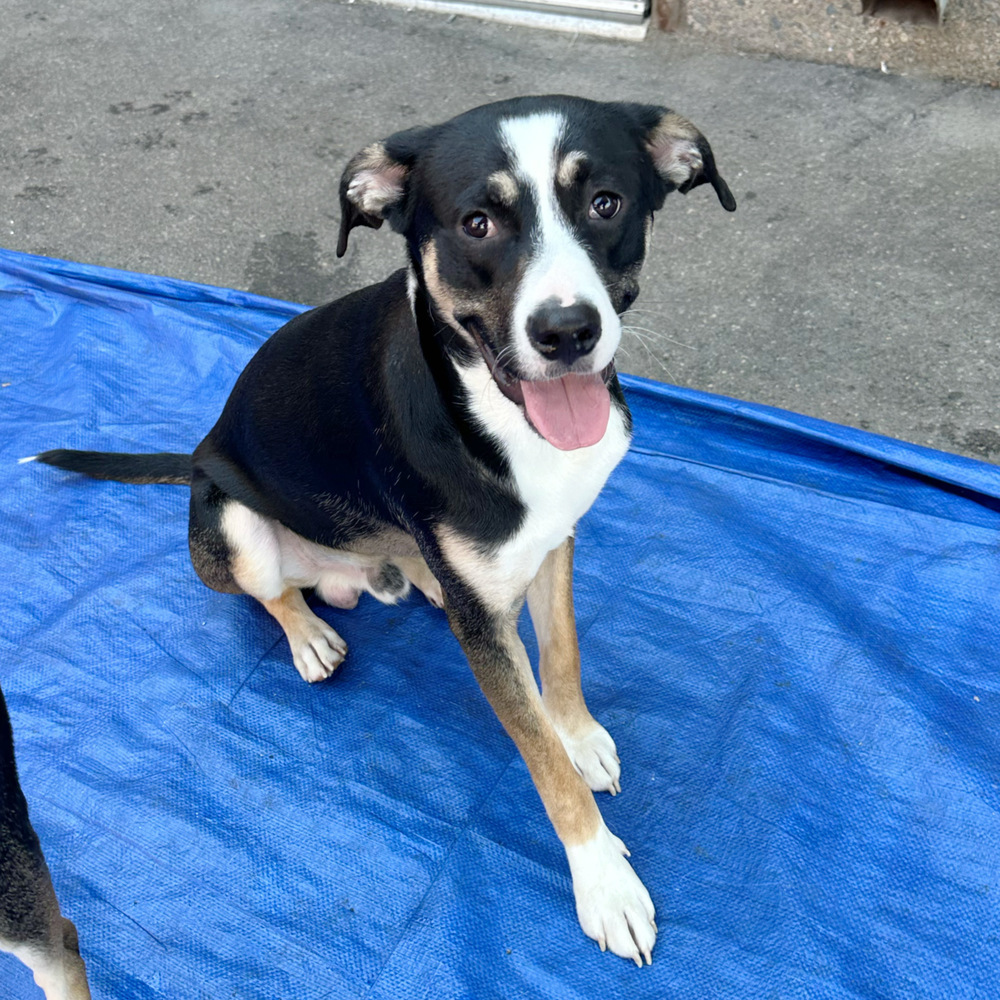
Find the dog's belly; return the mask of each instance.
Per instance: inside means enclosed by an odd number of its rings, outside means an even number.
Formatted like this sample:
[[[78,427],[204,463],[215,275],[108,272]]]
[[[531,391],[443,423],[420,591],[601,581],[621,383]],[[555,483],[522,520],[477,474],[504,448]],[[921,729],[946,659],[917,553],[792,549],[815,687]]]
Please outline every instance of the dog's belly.
[[[356,606],[361,593],[370,588],[371,577],[382,564],[382,560],[349,552],[327,548],[307,540],[278,524],[277,531],[280,549],[281,573],[285,584],[301,588],[314,588],[324,602],[334,607],[349,608]]]
[[[384,603],[392,603],[407,595],[410,585],[408,577],[396,563],[396,559],[404,566],[420,558],[414,541],[402,532],[391,532],[358,539],[357,549],[348,550],[335,549],[310,541],[276,521],[259,514],[237,501],[229,501],[222,517],[222,530],[234,556],[234,575],[244,590],[263,599],[276,599],[289,587],[304,589],[314,588],[323,601],[335,607],[354,608],[362,592],[368,592]]]

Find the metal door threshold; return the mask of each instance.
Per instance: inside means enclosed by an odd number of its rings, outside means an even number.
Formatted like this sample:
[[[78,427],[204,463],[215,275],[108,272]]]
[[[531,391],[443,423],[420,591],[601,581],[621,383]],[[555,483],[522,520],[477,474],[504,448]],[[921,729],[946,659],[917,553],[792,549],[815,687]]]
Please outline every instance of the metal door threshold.
[[[537,0],[507,0],[502,4],[476,0],[375,0],[379,3],[408,9],[472,17],[501,23],[623,40],[638,41],[645,38],[650,23],[643,3],[636,0]]]

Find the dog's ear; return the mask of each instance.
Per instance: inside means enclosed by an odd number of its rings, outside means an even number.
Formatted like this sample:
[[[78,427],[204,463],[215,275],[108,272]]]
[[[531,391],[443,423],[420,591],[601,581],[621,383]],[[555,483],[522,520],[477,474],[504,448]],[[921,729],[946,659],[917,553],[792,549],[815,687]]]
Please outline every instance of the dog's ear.
[[[671,110],[661,107],[630,105],[630,109],[643,130],[643,140],[658,175],[664,183],[663,196],[675,189],[685,194],[693,188],[705,183],[711,183],[723,208],[731,212],[737,208],[736,201],[724,179],[718,174],[713,153],[709,142],[692,123]]]
[[[404,229],[403,219],[408,198],[410,177],[415,160],[424,143],[428,130],[417,128],[397,133],[385,140],[369,145],[351,159],[344,171],[340,183],[341,220],[336,255],[341,258],[346,251],[349,233],[354,228],[362,225],[378,229],[387,218],[397,230]]]

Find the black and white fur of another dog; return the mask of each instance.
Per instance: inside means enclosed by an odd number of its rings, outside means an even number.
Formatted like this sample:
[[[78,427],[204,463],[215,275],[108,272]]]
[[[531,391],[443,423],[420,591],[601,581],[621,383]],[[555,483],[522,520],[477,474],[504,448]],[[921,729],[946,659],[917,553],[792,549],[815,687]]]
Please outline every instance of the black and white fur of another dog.
[[[14,753],[13,735],[4,695],[0,689],[0,950],[12,953],[32,970],[36,984],[44,991],[46,1000],[91,1000],[84,964],[80,956],[76,926],[62,915],[39,840],[29,820],[28,807],[19,782]]]
[[[706,140],[690,122],[666,108],[553,96],[515,99],[477,108],[438,126],[413,128],[368,146],[349,162],[341,180],[340,256],[354,227],[388,224],[407,240],[410,264],[381,282],[294,318],[263,345],[241,375],[217,423],[192,455],[123,455],[59,450],[35,457],[53,466],[119,481],[191,483],[190,549],[195,569],[210,588],[256,597],[283,627],[301,677],[316,682],[333,674],[348,650],[341,636],[306,606],[304,587],[334,607],[352,608],[363,591],[391,604],[414,587],[443,609],[488,700],[518,747],[567,854],[581,927],[604,948],[637,962],[650,962],[656,935],[652,899],[626,859],[628,850],[604,823],[591,791],[619,792],[620,765],[613,739],[590,714],[582,696],[571,583],[574,528],[629,447],[631,418],[613,367],[623,315],[635,299],[656,212],[669,192],[710,184],[727,211],[736,207]],[[540,645],[540,693],[516,625],[526,599]]]

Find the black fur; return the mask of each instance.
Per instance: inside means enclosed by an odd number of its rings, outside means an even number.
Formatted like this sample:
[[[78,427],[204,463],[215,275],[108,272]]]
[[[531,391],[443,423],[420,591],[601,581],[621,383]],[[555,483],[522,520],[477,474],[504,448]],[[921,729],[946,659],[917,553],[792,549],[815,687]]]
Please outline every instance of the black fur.
[[[4,696],[0,689],[0,888],[0,938],[10,942],[45,941],[49,922],[46,909],[49,875],[38,838],[29,820],[28,807],[19,782],[14,754],[13,734]]]
[[[183,455],[124,455],[58,450],[41,453],[36,460],[97,478],[137,483],[193,483],[192,528],[201,548],[225,557],[213,514],[227,496],[321,544],[339,549],[386,528],[400,529],[433,548],[432,527],[444,522],[490,549],[517,531],[524,513],[499,442],[471,418],[455,367],[478,362],[477,348],[445,322],[423,284],[417,291],[413,310],[407,298],[405,272],[399,271],[383,282],[296,317],[265,343],[241,375],[218,422],[190,459]],[[586,187],[559,195],[572,218],[578,217],[581,194],[611,180],[629,203],[645,207],[597,230],[578,222],[574,233],[598,264],[616,308],[626,309],[638,293],[634,273],[645,252],[643,219],[661,206],[672,185],[658,174],[644,148],[644,137],[667,110],[646,105],[606,104],[561,96],[522,98],[474,109],[444,124],[398,132],[380,144],[388,162],[408,172],[399,198],[378,215],[359,210],[347,196],[350,164],[341,183],[341,253],[354,226],[380,227],[383,217],[406,236],[417,275],[421,274],[421,249],[432,231],[438,239],[441,277],[449,285],[498,306],[464,311],[458,319],[497,348],[496,325],[507,321],[511,287],[526,249],[521,238],[483,249],[454,234],[462,214],[483,203],[482,178],[510,166],[506,152],[495,140],[498,117],[559,110],[569,121],[562,148],[586,150],[591,160]],[[690,185],[711,181],[726,209],[735,205],[702,138],[708,166]],[[516,206],[520,233],[532,231],[534,208],[524,200]],[[608,381],[615,407],[631,422],[613,370]],[[230,589],[224,572],[201,572],[209,585]],[[512,209],[491,205],[500,216]]]
[[[332,548],[345,548],[384,529],[396,527],[422,540],[436,521],[445,520],[493,545],[517,530],[523,508],[511,486],[505,460],[495,444],[468,420],[435,335],[436,325],[426,312],[415,322],[407,299],[405,273],[401,270],[382,283],[296,317],[262,345],[237,382],[218,422],[194,453],[195,472],[231,498],[285,525],[304,537]],[[288,430],[294,427],[294,443],[289,441]],[[469,461],[470,450],[482,461]]]
[[[82,1000],[89,995],[75,927],[71,921],[61,916],[47,865],[37,835],[30,822],[27,804],[19,782],[14,752],[13,734],[5,698],[0,689],[0,951],[22,946],[31,950],[31,961],[47,968],[50,964],[68,971],[70,986],[65,996],[70,1000]]]
[[[134,482],[191,482],[190,549],[195,570],[210,588],[255,595],[284,627],[300,674],[309,681],[329,676],[347,652],[342,639],[308,610],[298,589],[309,586],[335,606],[350,607],[364,588],[383,601],[401,596],[412,582],[445,610],[478,681],[528,763],[557,831],[569,847],[602,843],[618,860],[619,897],[582,890],[577,912],[588,935],[607,934],[612,950],[638,961],[650,957],[656,929],[630,927],[624,911],[654,913],[648,893],[602,831],[591,789],[616,791],[618,767],[613,743],[582,703],[571,586],[573,525],[626,450],[632,421],[613,366],[621,313],[635,300],[651,219],[670,191],[711,183],[725,209],[736,207],[705,140],[691,124],[662,108],[555,97],[518,99],[476,109],[438,126],[406,130],[366,148],[348,164],[341,182],[340,256],[354,227],[389,224],[406,238],[411,268],[292,320],[265,342],[242,372],[216,424],[192,455],[116,456],[85,452],[44,452],[37,460],[94,476]],[[530,590],[533,614],[559,624],[541,640],[544,673],[559,674],[560,699],[540,708],[517,629],[517,616]],[[587,751],[566,743],[556,727],[560,710],[578,730],[604,734]],[[600,758],[604,770],[585,780],[576,752]],[[540,134],[557,148],[536,150]]]
[[[54,449],[35,456],[36,461],[66,470],[83,474],[95,479],[116,481],[137,484],[155,484],[159,483],[183,485],[191,482],[191,455],[172,453],[136,454]]]

